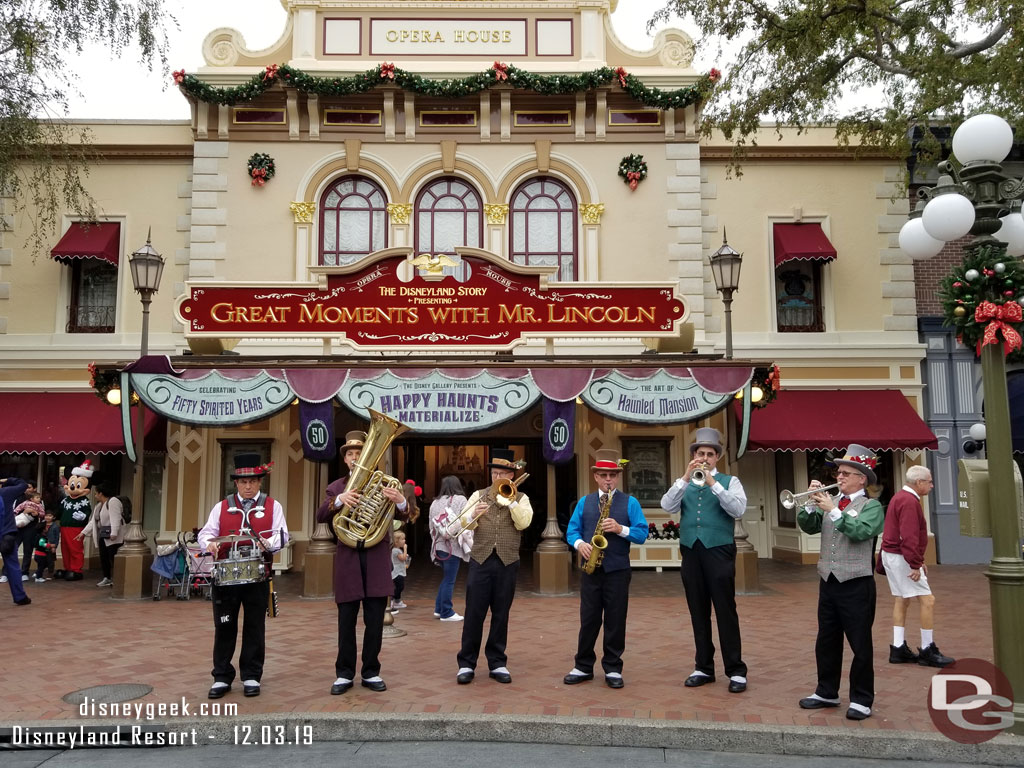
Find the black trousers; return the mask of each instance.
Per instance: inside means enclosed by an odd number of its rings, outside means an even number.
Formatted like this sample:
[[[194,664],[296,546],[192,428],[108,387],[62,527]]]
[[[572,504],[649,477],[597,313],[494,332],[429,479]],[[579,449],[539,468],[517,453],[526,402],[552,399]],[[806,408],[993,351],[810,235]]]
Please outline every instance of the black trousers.
[[[714,606],[725,674],[730,677],[737,676],[746,677],[747,668],[742,659],[741,639],[735,599],[735,568],[736,548],[735,543],[707,548],[698,539],[692,548],[682,546],[682,558],[681,575],[690,614],[695,646],[695,669],[710,676],[715,674],[714,659],[715,647],[712,640],[711,611]]]
[[[577,652],[574,664],[577,670],[592,674],[596,660],[595,646],[602,623],[604,628],[602,666],[605,673],[621,673],[623,664],[621,658],[624,651],[631,570],[627,568],[608,573],[600,566],[591,576],[583,572],[580,583],[580,627]]]
[[[102,573],[105,578],[112,578],[113,566],[114,559],[122,543],[108,545],[104,539],[99,538],[99,550]]]
[[[235,677],[235,670],[231,662],[237,640],[239,609],[244,609],[241,649],[239,655],[239,672],[242,680],[261,680],[265,657],[265,624],[269,593],[269,582],[264,581],[248,584],[212,587],[213,615],[215,629],[212,672],[215,682],[231,683]]]
[[[466,593],[466,609],[463,625],[461,648],[457,658],[460,668],[476,669],[482,638],[484,621],[489,610],[491,615],[489,632],[484,651],[490,671],[507,665],[506,649],[509,612],[514,598],[519,561],[507,565],[503,564],[495,551],[482,564],[470,559]]]
[[[844,634],[853,652],[853,658],[850,668],[850,701],[866,707],[872,707],[874,695],[873,651],[872,632],[876,603],[876,584],[873,576],[864,576],[840,582],[831,574],[828,580],[819,580],[818,631],[815,647],[818,681],[815,693],[821,698],[838,699],[842,668]]]
[[[388,597],[367,597],[362,599],[338,604],[338,653],[336,661],[336,676],[350,680],[355,680],[356,654],[356,625],[361,602],[364,614],[364,624],[361,677],[365,679],[376,677],[380,672],[379,656],[382,645],[383,624]]]
[[[23,547],[23,554],[21,568],[23,574],[29,573],[33,557],[33,552],[39,538],[39,534],[35,523],[31,523],[18,530],[19,538],[18,540],[19,546]],[[17,556],[17,550],[16,548],[13,556]]]

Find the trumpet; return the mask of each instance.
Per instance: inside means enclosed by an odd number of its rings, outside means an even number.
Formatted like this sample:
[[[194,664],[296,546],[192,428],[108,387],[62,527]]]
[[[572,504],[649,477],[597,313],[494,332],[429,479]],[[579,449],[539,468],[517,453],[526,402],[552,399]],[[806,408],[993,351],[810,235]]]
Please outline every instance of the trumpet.
[[[707,481],[707,476],[710,469],[707,464],[703,464],[701,467],[694,469],[691,475],[691,483],[698,487],[703,487]]]
[[[496,503],[505,507],[510,506],[515,499],[518,492],[517,487],[520,485],[529,477],[529,473],[523,473],[520,477],[513,480],[496,480],[492,488]]]
[[[780,493],[779,498],[781,504],[787,510],[792,509],[799,504],[798,499],[820,493],[826,493],[831,490],[838,488],[839,484],[835,483],[831,485],[808,490],[800,493],[794,493],[788,490],[784,490]]]

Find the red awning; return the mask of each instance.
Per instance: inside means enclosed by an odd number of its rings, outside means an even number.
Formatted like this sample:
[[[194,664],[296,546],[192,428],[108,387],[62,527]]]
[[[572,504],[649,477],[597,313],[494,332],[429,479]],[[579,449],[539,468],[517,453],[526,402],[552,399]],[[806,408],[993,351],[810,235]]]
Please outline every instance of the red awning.
[[[120,408],[106,404],[93,393],[8,393],[0,393],[0,411],[4,414],[3,427],[0,431],[0,453],[124,453]],[[147,409],[145,417],[146,438],[151,434],[160,441],[154,445],[147,439],[146,450],[164,450],[163,436],[157,426],[166,424],[164,419]]]
[[[64,263],[74,259],[98,259],[106,261],[115,266],[119,263],[120,223],[95,223],[87,224],[77,222],[72,224],[55,247],[51,251],[51,257]]]
[[[938,448],[937,439],[901,392],[894,390],[785,390],[778,393],[776,400],[763,409],[755,409],[751,415],[748,449],[770,451],[799,450],[842,450],[853,442],[875,450]]]
[[[837,258],[837,252],[823,231],[819,223],[775,223],[773,229],[775,266],[778,267],[789,261],[801,259],[829,262]]]

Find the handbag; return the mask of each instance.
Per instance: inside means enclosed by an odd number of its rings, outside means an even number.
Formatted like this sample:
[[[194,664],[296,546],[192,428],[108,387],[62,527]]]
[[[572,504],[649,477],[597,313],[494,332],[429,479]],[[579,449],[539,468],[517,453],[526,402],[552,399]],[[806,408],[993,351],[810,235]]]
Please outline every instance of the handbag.
[[[102,539],[107,539],[111,537],[112,530],[112,526],[108,525],[102,525],[98,527],[98,536]]]

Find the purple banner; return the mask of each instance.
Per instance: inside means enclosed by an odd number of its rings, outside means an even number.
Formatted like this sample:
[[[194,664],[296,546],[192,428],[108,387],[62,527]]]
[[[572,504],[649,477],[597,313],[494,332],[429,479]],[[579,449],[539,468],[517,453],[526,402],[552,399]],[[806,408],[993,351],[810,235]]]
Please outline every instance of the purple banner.
[[[330,460],[334,457],[335,449],[333,399],[318,403],[311,403],[300,399],[299,403],[300,423],[300,430],[303,452],[305,458],[312,461],[325,462]]]
[[[560,464],[569,461],[574,454],[575,410],[575,399],[571,399],[564,402],[553,401],[545,397],[542,404],[543,416],[543,455],[546,462],[554,464]]]

